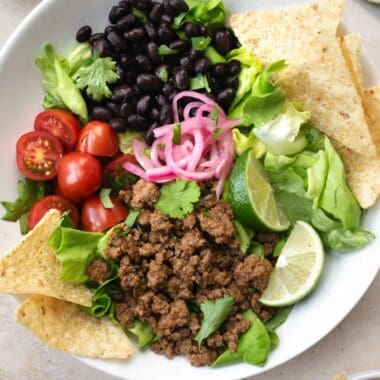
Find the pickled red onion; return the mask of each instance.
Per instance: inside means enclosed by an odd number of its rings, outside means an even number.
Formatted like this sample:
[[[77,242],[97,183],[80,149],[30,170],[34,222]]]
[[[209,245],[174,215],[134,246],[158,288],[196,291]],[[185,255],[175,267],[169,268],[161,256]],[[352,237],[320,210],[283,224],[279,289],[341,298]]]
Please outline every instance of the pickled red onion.
[[[124,168],[136,175],[147,180],[158,183],[164,183],[179,178],[195,181],[205,181],[215,178],[219,181],[216,188],[216,194],[219,199],[223,190],[224,184],[232,168],[234,155],[232,133],[231,129],[239,124],[239,120],[229,120],[221,108],[212,100],[205,95],[191,91],[185,91],[176,95],[173,100],[173,111],[175,123],[181,125],[181,139],[180,144],[173,144],[173,124],[165,125],[154,130],[155,140],[150,149],[150,158],[146,155],[146,151],[149,147],[143,142],[135,140],[132,145],[133,151],[140,166],[130,163],[125,163]],[[196,100],[190,102],[184,107],[183,120],[179,120],[178,103],[182,98],[191,98]]]

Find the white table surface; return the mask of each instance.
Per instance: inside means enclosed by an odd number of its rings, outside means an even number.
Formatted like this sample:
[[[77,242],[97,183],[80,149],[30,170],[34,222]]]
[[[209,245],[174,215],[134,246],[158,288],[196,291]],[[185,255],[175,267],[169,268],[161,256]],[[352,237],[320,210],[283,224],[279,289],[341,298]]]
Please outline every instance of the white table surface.
[[[303,354],[283,365],[262,375],[256,376],[254,380],[329,380],[337,373],[348,374],[374,368],[380,368],[380,273],[365,296],[348,316],[334,331],[312,348]],[[52,350],[41,344],[20,326],[15,321],[13,317],[15,306],[11,298],[7,296],[0,296],[0,380],[14,380],[18,379],[35,380],[115,380],[115,378],[101,373],[88,367],[68,355]],[[40,0],[0,0],[0,48],[8,37],[21,21]]]

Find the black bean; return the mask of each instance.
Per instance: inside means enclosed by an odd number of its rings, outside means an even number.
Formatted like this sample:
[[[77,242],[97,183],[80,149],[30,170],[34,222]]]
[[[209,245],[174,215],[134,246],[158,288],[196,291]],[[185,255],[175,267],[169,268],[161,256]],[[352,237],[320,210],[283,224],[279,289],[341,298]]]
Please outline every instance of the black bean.
[[[128,7],[130,8],[131,6],[131,1],[129,0],[123,0],[119,2],[119,6]]]
[[[165,56],[165,63],[173,67],[179,65],[180,57],[180,55],[176,54],[173,55]]]
[[[190,49],[188,53],[187,52],[187,57],[193,62],[197,59],[199,58],[200,54],[194,49]]]
[[[224,83],[226,87],[232,88],[236,90],[239,84],[239,80],[237,76],[231,76],[226,79]]]
[[[102,38],[104,38],[104,34],[102,33],[97,33],[93,34],[89,39],[89,41],[92,45],[93,44],[98,40]]]
[[[152,67],[151,62],[148,57],[142,54],[137,54],[135,58],[137,67],[139,70],[143,72],[150,71]]]
[[[144,115],[149,111],[151,104],[152,99],[150,95],[144,95],[138,102],[136,108],[137,113],[140,115]]]
[[[128,14],[129,10],[130,10],[128,6],[113,6],[109,14],[109,21],[113,24],[115,23],[121,18],[127,14]]]
[[[120,63],[123,67],[127,69],[131,67],[135,62],[133,58],[130,55],[126,54],[122,54],[120,57]]]
[[[158,120],[159,116],[159,110],[156,108],[152,108],[149,113],[149,116],[152,121],[154,121]]]
[[[106,37],[108,41],[115,50],[119,52],[127,50],[128,46],[127,42],[124,37],[120,36],[116,31],[110,31],[107,35]]]
[[[158,30],[159,40],[160,38],[161,43],[165,44],[169,43],[175,39],[177,37],[173,29],[169,23],[164,22],[159,25]]]
[[[218,64],[214,66],[212,72],[213,70],[214,75],[219,78],[224,78],[227,74],[227,65],[225,64]]]
[[[131,104],[131,103],[126,102],[122,104],[120,108],[121,117],[126,120],[129,115],[133,113],[134,110]]]
[[[99,55],[103,57],[105,56],[109,56],[110,54],[110,48],[107,42],[107,41],[102,38],[97,40],[96,40],[93,45],[93,52],[95,53],[99,53]]]
[[[126,71],[125,78],[126,83],[128,83],[130,85],[134,84],[136,82],[136,78],[138,74],[137,73],[134,69],[130,69]]]
[[[163,12],[163,7],[161,3],[155,3],[150,11],[148,16],[151,21],[155,23],[158,23],[160,20],[161,16]]]
[[[234,99],[235,95],[235,91],[233,89],[229,88],[227,88],[219,93],[217,96],[217,101],[220,106],[225,110],[227,110],[231,104]]]
[[[180,60],[180,64],[185,70],[189,72],[193,69],[193,65],[191,61],[188,56],[183,56]]]
[[[116,30],[115,26],[111,25],[107,26],[104,30],[104,34],[106,35],[112,31],[115,31]]]
[[[123,85],[114,89],[113,92],[111,99],[112,101],[120,104],[125,102],[132,98],[135,94],[132,88],[127,85]]]
[[[171,105],[168,103],[162,106],[160,110],[159,121],[160,125],[167,124],[169,124],[173,119],[173,113]]]
[[[125,78],[125,74],[126,74],[125,70],[118,62],[116,65],[116,72],[119,77],[118,81],[116,82],[119,83],[124,82]]]
[[[165,83],[162,89],[162,93],[167,96],[168,96],[175,91],[175,87],[173,83],[169,82]]]
[[[162,83],[159,77],[155,75],[147,73],[143,74],[140,74],[137,78],[137,84],[140,89],[144,92],[155,94],[159,92],[162,86]]]
[[[155,26],[151,23],[146,23],[144,26],[145,32],[148,37],[150,41],[156,42],[158,39],[158,34]]]
[[[184,40],[178,39],[169,44],[169,48],[177,51],[182,53],[186,51],[190,48],[191,45],[189,41],[188,40]]]
[[[137,18],[133,15],[132,14],[128,14],[118,20],[116,24],[117,29],[121,31],[126,31],[131,29],[135,26],[137,22]]]
[[[119,105],[118,105],[115,103],[111,102],[107,102],[106,105],[112,112],[114,116],[119,116],[121,115],[121,111]]]
[[[231,49],[231,40],[230,35],[227,30],[220,30],[216,32],[215,37],[215,47],[218,52],[223,55],[227,54]]]
[[[110,120],[110,124],[113,129],[118,133],[125,132],[127,128],[127,124],[126,123],[122,118],[113,118]]]
[[[144,29],[140,27],[138,27],[126,32],[124,32],[124,37],[130,42],[137,42],[143,39],[144,35]]]
[[[160,58],[158,46],[153,42],[149,42],[146,46],[146,50],[147,54],[151,61],[157,64],[161,62],[161,58]]]
[[[153,122],[155,123],[152,123],[147,132],[145,136],[145,140],[147,145],[150,146],[152,145],[155,139],[154,132],[154,130],[160,125],[156,122]]]
[[[90,39],[92,32],[92,30],[90,26],[83,26],[78,30],[76,34],[76,38],[77,42],[82,43],[87,41]]]
[[[93,108],[92,113],[92,117],[94,120],[98,120],[107,122],[111,119],[112,115],[112,112],[108,107],[104,106],[97,106]]]
[[[137,9],[143,12],[149,11],[150,10],[152,6],[152,2],[149,0],[131,0],[132,5]]]
[[[214,93],[218,94],[221,90],[221,88],[218,82],[213,76],[208,73],[207,76],[208,83],[213,93]]]
[[[163,22],[167,23],[171,25],[173,21],[173,18],[168,14],[163,14],[161,17],[160,21]]]
[[[135,108],[137,104],[137,101],[136,97],[138,97],[143,94],[143,92],[135,82],[132,87],[133,91],[134,89],[134,94],[135,96],[133,100],[132,101],[132,102]]]
[[[199,27],[196,25],[191,23],[187,23],[186,25],[185,23],[184,29],[186,36],[189,38],[200,36],[201,34]]]
[[[233,75],[237,75],[240,71],[241,67],[241,62],[237,60],[231,60],[228,64],[228,70],[229,74]]]
[[[174,81],[175,87],[176,87],[181,90],[184,90],[188,88],[189,86],[189,76],[187,72],[184,69],[180,68],[174,72]]]
[[[162,72],[164,70],[166,70],[168,77],[170,76],[171,70],[170,66],[166,64],[162,64],[158,66],[157,66],[155,70],[155,74],[159,77],[161,78]]]
[[[147,120],[143,117],[139,115],[135,114],[130,114],[127,119],[128,125],[132,128],[136,130],[143,131],[147,129],[148,128],[148,124]]]
[[[189,9],[188,5],[187,4],[184,0],[169,0],[169,6],[173,12],[174,11],[175,11],[175,15],[177,15],[183,12],[187,12]]]
[[[194,71],[198,73],[205,73],[208,69],[210,66],[210,61],[206,58],[200,58],[195,62],[194,67]]]
[[[199,29],[202,36],[213,38],[214,36],[214,32],[211,28],[207,27],[206,27],[202,25]]]
[[[146,50],[146,47],[144,42],[142,41],[135,43],[129,46],[130,48],[130,52],[133,54],[131,55],[136,55],[140,53],[145,54]]]
[[[173,99],[177,94],[178,92],[176,90],[174,91],[168,96],[168,99],[171,103]]]

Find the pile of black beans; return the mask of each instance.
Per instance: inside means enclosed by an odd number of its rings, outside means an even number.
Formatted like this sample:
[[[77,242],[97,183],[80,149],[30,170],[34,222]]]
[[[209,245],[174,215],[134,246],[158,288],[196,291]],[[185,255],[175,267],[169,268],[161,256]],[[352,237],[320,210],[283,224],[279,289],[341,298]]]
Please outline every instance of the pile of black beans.
[[[240,62],[235,60],[225,64],[218,64],[212,67],[211,62],[199,51],[193,50],[191,42],[191,37],[207,36],[212,39],[211,45],[223,56],[233,49],[239,46],[238,42],[232,31],[226,27],[214,29],[190,23],[185,24],[182,29],[188,39],[181,39],[172,26],[174,17],[188,10],[188,6],[184,0],[165,0],[161,3],[148,0],[123,0],[112,7],[109,16],[110,25],[106,27],[103,33],[92,33],[91,26],[84,26],[79,29],[76,36],[78,42],[90,42],[92,49],[103,57],[112,57],[117,63],[118,82],[112,85],[112,97],[98,103],[85,96],[91,118],[108,122],[118,133],[130,129],[146,132],[147,143],[151,145],[153,138],[153,130],[158,126],[173,122],[171,101],[178,92],[190,89],[190,79],[199,74],[206,75],[211,91],[200,90],[215,100],[227,111],[233,100],[238,86],[238,74],[240,70]],[[172,55],[159,55],[159,45],[165,45],[179,53]],[[164,68],[169,78],[159,78]]]

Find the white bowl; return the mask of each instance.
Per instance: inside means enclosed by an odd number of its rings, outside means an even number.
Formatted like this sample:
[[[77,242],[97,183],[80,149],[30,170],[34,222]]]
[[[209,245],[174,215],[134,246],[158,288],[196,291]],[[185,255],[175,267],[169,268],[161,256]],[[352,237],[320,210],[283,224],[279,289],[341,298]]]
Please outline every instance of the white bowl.
[[[296,306],[289,319],[279,330],[280,344],[274,351],[263,369],[245,364],[239,364],[218,369],[192,367],[184,358],[167,359],[151,352],[137,353],[130,361],[113,361],[81,359],[89,365],[119,377],[131,379],[146,379],[157,378],[189,380],[197,379],[226,380],[242,378],[257,374],[279,365],[296,356],[316,343],[333,329],[350,311],[364,294],[379,270],[380,264],[380,240],[378,239],[359,252],[344,254],[328,254],[325,271],[317,288],[311,296]],[[95,0],[90,1],[84,0],[44,0],[26,19],[7,43],[0,55],[0,113],[1,117],[0,136],[0,159],[1,165],[0,200],[13,200],[16,195],[16,184],[18,173],[15,161],[15,144],[19,135],[33,129],[33,119],[42,107],[43,94],[40,76],[34,65],[34,59],[39,54],[44,43],[50,41],[63,53],[73,46],[76,31],[81,25],[90,24],[97,30],[102,30],[107,23],[107,16],[113,1]],[[344,21],[346,30],[350,32],[360,32],[364,38],[364,63],[366,82],[369,85],[380,83],[380,71],[375,72],[374,64],[380,62],[380,54],[378,50],[378,42],[380,38],[380,11],[364,3],[348,2]],[[1,252],[5,252],[20,239],[18,224],[8,223],[0,221]],[[266,6],[284,5],[300,1],[267,0],[265,4],[248,0],[225,0],[226,6],[233,10],[244,10]],[[365,213],[364,227],[380,236],[380,203]]]

